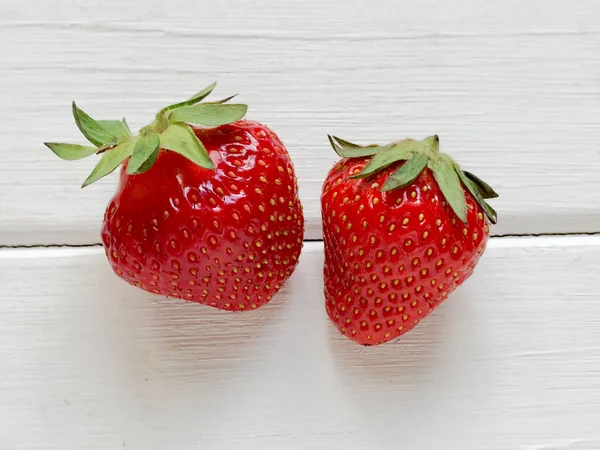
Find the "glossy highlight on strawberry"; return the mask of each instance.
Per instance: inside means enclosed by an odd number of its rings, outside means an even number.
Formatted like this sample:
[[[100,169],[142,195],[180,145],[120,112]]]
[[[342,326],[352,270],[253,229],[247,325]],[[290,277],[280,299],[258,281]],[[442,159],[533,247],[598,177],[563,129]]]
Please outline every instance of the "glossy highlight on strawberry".
[[[142,129],[139,136],[132,136],[125,121],[96,121],[73,105],[77,125],[95,147],[66,144],[46,144],[62,159],[77,159],[97,153],[103,156],[84,184],[91,184],[121,166],[119,188],[106,208],[101,235],[107,257],[114,272],[130,284],[149,292],[201,303],[224,310],[243,311],[255,309],[267,303],[294,271],[303,245],[304,221],[293,164],[282,142],[273,131],[258,122],[241,120],[247,106],[226,104],[231,98],[212,103],[199,103],[215,88],[213,84],[186,101],[163,108],[149,126]]]
[[[490,187],[480,180],[489,195],[481,194],[483,189],[469,183],[470,188],[477,189],[476,195],[459,183],[458,166],[448,158],[442,158],[443,168],[427,162],[429,158],[438,158],[436,138],[428,141],[401,141],[400,145],[360,147],[343,140],[332,140],[332,144],[344,157],[330,171],[325,181],[321,198],[325,254],[324,270],[326,309],[329,317],[342,334],[363,345],[375,345],[392,340],[411,330],[472,274],[489,238],[490,217],[495,222],[495,213],[486,202],[485,209],[480,203],[483,197],[497,196]],[[454,204],[460,215],[453,208],[445,195],[454,196]],[[462,201],[456,195],[457,188],[464,203],[464,216],[461,210]],[[406,166],[412,162],[415,169]],[[439,173],[445,169],[452,173]]]

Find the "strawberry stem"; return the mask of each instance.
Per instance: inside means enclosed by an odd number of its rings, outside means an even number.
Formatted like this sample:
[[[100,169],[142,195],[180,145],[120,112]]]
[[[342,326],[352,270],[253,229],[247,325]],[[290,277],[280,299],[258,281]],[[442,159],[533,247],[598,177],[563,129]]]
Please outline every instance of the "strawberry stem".
[[[435,152],[439,152],[439,139],[438,135],[434,135],[426,138],[422,140],[422,143],[427,147]]]

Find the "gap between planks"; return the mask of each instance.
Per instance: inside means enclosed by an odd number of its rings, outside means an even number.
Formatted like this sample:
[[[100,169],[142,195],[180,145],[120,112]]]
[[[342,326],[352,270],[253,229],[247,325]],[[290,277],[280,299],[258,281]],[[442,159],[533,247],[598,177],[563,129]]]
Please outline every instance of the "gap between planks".
[[[493,236],[488,243],[488,249],[499,248],[563,247],[600,246],[600,232],[593,233],[561,234],[513,235]],[[71,256],[86,254],[90,251],[102,253],[102,243],[76,245],[66,244],[30,245],[0,246],[0,259],[7,259],[13,257],[38,257]],[[323,240],[304,240],[305,251],[314,251],[322,246]]]

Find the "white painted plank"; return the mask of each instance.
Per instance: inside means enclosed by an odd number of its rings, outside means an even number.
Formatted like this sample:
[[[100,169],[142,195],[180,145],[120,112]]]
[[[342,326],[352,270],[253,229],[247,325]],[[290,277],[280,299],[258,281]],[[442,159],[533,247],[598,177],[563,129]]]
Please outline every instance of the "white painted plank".
[[[600,155],[598,151],[600,103],[600,4],[595,0],[547,0],[490,2],[471,0],[459,2],[385,0],[380,2],[312,1],[181,1],[174,7],[169,1],[109,0],[98,2],[65,0],[25,3],[10,0],[0,4],[0,89],[3,150],[0,154],[0,244],[86,243],[99,242],[99,223],[115,182],[107,180],[80,192],[79,185],[93,165],[92,161],[69,163],[56,160],[40,143],[45,140],[80,140],[69,113],[70,100],[77,99],[87,111],[101,117],[127,116],[134,127],[143,127],[163,104],[186,96],[218,78],[220,95],[238,92],[251,106],[249,117],[267,123],[283,138],[295,161],[306,213],[308,238],[320,238],[319,192],[324,176],[335,160],[324,136],[330,132],[365,143],[440,133],[444,149],[495,186],[502,196],[494,203],[501,217],[496,234],[600,231]]]
[[[467,0],[448,5],[438,0],[424,0],[418,3],[406,0],[381,0],[374,4],[366,0],[355,0],[351,4],[338,0],[281,0],[276,3],[272,1],[223,0],[180,0],[175,7],[164,0],[141,0],[105,1],[69,0],[35,1],[36,8],[26,8],[17,0],[3,0],[2,5],[2,21],[10,23],[37,23],[51,26],[56,23],[71,24],[88,23],[100,28],[114,28],[133,23],[139,28],[166,31],[176,34],[207,33],[230,36],[248,32],[258,35],[285,33],[292,36],[305,31],[319,31],[312,38],[319,41],[321,34],[337,33],[348,36],[356,32],[383,34],[390,32],[414,32],[426,34],[469,34],[478,33],[492,35],[499,33],[517,34],[554,32],[573,33],[599,32],[600,25],[596,19],[600,6],[593,0],[576,0],[570,3],[563,0],[507,0],[502,2]]]
[[[400,448],[459,450],[597,450],[600,446],[600,277],[600,237],[493,239],[473,277],[425,321],[397,342],[366,349],[340,336],[325,316],[322,292],[322,243],[307,243],[297,272],[272,303],[254,312],[232,314],[147,294],[127,285],[111,273],[100,248],[0,250],[0,448],[13,450],[70,449],[251,449],[396,450]]]

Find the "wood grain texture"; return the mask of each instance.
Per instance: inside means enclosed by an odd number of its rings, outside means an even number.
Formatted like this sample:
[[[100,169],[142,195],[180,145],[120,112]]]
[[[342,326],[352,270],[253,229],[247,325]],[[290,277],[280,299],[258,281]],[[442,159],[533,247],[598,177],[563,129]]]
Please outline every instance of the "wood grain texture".
[[[600,3],[595,0],[532,0],[443,2],[438,0],[358,2],[307,0],[264,1],[179,1],[176,6],[165,0],[107,0],[103,1],[61,0],[27,3],[9,0],[0,4],[0,90],[3,149],[0,153],[0,244],[99,243],[98,230],[105,205],[114,188],[114,177],[81,191],[79,186],[94,162],[61,162],[40,144],[45,140],[82,141],[69,113],[72,98],[93,115],[108,118],[126,115],[133,127],[143,127],[163,104],[186,97],[217,78],[219,96],[235,93],[251,105],[249,117],[267,123],[281,136],[293,156],[300,181],[309,238],[320,238],[319,194],[323,178],[336,159],[325,138],[327,132],[365,143],[441,134],[442,147],[466,167],[488,180],[502,195],[494,204],[501,218],[494,234],[551,233],[600,231],[600,154],[598,150],[600,105]]]
[[[271,304],[253,312],[228,314],[207,307],[150,295],[131,287],[113,275],[100,248],[0,250],[0,448],[8,450],[59,449],[87,450],[256,449],[389,450],[422,448],[433,450],[597,450],[600,446],[600,277],[600,237],[493,239],[473,277],[418,327],[394,343],[366,349],[340,336],[325,315],[322,291],[322,243],[307,243],[297,271]]]

